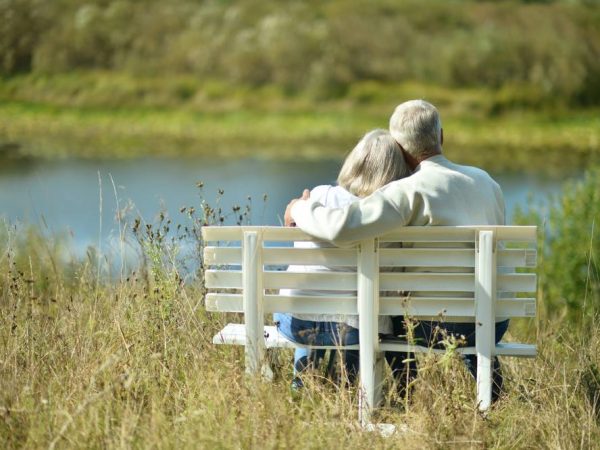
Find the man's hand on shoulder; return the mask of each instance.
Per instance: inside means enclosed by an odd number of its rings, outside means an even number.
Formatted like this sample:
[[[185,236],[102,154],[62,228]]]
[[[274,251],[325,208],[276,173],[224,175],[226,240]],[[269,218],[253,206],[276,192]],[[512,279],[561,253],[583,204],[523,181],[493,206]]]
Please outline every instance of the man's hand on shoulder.
[[[297,198],[290,201],[286,208],[284,219],[285,226],[290,227],[295,227],[296,224],[291,215],[291,211],[294,204],[299,200],[308,200],[310,196],[310,192],[308,189],[304,189],[301,198]]]

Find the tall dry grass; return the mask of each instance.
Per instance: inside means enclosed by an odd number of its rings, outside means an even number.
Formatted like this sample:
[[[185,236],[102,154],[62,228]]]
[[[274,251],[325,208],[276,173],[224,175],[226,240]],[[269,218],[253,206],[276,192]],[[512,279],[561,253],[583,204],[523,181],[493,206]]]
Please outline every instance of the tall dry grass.
[[[457,357],[436,358],[425,354],[420,361],[420,373],[408,402],[389,395],[377,415],[377,421],[396,424],[399,432],[388,438],[361,430],[357,422],[357,400],[355,390],[340,388],[317,373],[309,381],[309,387],[299,394],[290,393],[291,354],[285,351],[272,356],[276,374],[272,384],[244,376],[241,348],[211,345],[211,337],[233,317],[208,313],[203,306],[202,263],[197,261],[195,278],[182,271],[178,252],[182,241],[170,238],[168,218],[156,225],[134,224],[142,265],[133,272],[108,275],[103,265],[111,262],[91,252],[84,258],[67,257],[60,241],[32,230],[5,226],[0,233],[0,448],[15,448],[593,448],[600,439],[600,333],[595,321],[579,323],[558,314],[549,317],[544,310],[537,321],[514,322],[508,337],[537,341],[540,355],[535,359],[504,359],[506,393],[486,416],[477,412],[474,383]],[[188,211],[193,222],[185,232],[199,246],[197,227],[203,223]],[[203,217],[222,214],[203,205]]]

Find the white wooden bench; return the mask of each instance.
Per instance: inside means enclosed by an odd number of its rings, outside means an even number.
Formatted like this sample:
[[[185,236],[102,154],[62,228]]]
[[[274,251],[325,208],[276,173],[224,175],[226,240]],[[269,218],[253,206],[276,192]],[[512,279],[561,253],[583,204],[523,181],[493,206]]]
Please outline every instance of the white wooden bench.
[[[244,313],[244,324],[229,324],[212,339],[215,344],[245,345],[246,372],[257,374],[261,371],[266,348],[296,346],[271,326],[265,326],[265,315],[277,312],[298,313],[359,314],[359,345],[345,348],[360,348],[360,419],[363,424],[369,424],[372,409],[379,400],[384,351],[431,352],[431,348],[394,341],[379,341],[377,326],[378,315],[406,315],[420,319],[439,320],[441,314],[446,319],[476,322],[476,346],[459,348],[462,354],[478,354],[477,392],[480,409],[485,410],[491,405],[492,362],[494,355],[528,357],[536,356],[536,346],[519,343],[501,343],[494,345],[495,323],[498,318],[536,317],[536,276],[532,270],[536,265],[536,226],[412,227],[404,227],[378,238],[364,240],[352,248],[294,248],[291,242],[315,240],[297,228],[236,226],[232,227],[203,227],[202,233],[205,243],[204,256],[207,311]],[[286,272],[287,265],[314,265],[331,267],[331,272]],[[319,295],[280,295],[280,289],[320,290]],[[338,294],[340,290],[357,292],[355,296]],[[397,268],[391,273],[380,268]],[[346,271],[335,271],[335,267],[344,267]],[[357,268],[349,273],[348,267]]]

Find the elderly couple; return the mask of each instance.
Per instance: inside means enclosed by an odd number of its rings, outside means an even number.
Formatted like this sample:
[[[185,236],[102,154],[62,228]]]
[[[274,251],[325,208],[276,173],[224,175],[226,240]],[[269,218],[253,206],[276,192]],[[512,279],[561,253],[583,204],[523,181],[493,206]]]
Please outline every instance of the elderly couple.
[[[318,186],[311,191],[305,190],[301,199],[293,199],[286,209],[285,218],[286,226],[296,226],[315,237],[341,246],[381,234],[401,226],[505,225],[505,215],[503,195],[498,184],[483,170],[452,163],[442,155],[443,133],[439,113],[433,105],[421,100],[412,100],[398,105],[390,119],[389,131],[377,130],[367,133],[347,157],[339,174],[337,186]],[[319,346],[358,344],[358,319],[351,316],[316,316],[276,314],[275,319],[281,332],[294,342]],[[474,345],[475,327],[473,323],[431,322],[420,322],[412,334],[422,343],[436,345],[436,333],[441,329],[450,335],[465,337],[467,345]],[[416,374],[416,362],[406,354],[398,352],[387,352],[385,356],[401,390]],[[293,386],[302,386],[300,373],[323,356],[318,352],[297,347],[295,354]],[[403,336],[407,334],[403,317],[380,320],[380,333]],[[355,377],[358,368],[358,353],[348,350],[345,354],[345,365],[349,378]],[[494,361],[493,390],[492,394],[494,401],[499,396],[503,381],[497,357]],[[496,343],[500,340],[508,326],[508,320],[496,323]],[[475,377],[477,366],[475,355],[467,355],[464,362]]]

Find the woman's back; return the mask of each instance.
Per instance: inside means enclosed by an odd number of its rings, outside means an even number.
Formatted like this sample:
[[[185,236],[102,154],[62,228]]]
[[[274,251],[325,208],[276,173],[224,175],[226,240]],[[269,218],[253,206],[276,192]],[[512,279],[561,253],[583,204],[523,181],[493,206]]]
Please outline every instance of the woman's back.
[[[312,189],[309,199],[317,201],[325,206],[337,208],[343,207],[359,199],[359,198],[340,186],[321,185]],[[302,320],[306,320],[318,322],[336,322],[345,323],[354,328],[358,328],[358,315],[328,314],[292,314],[292,316]],[[354,272],[357,267],[336,267],[334,268],[323,266],[290,265],[287,270],[291,272],[311,272],[334,271],[343,271]],[[281,291],[281,295],[341,295],[356,296],[356,291],[342,291],[300,290],[290,290],[286,289]],[[324,243],[305,242],[302,241],[293,243],[295,248],[309,248],[332,247],[332,244]],[[391,333],[391,321],[386,317],[379,317],[379,333]]]

